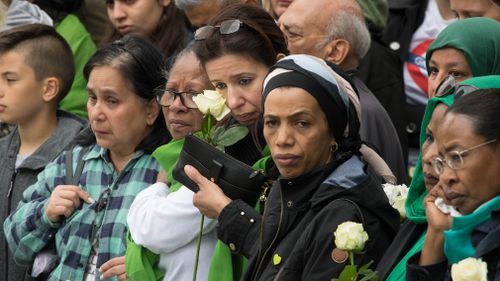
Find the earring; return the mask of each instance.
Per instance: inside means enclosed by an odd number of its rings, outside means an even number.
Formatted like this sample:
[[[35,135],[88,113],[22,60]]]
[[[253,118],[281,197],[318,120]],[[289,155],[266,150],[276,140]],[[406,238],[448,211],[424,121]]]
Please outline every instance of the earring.
[[[338,145],[336,142],[334,143],[330,146],[330,151],[331,153],[335,153],[338,149]]]

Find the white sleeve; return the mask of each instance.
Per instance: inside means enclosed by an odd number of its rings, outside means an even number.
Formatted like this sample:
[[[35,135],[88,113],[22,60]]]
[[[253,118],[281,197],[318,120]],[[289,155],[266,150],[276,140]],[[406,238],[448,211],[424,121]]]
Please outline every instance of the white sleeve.
[[[138,194],[131,205],[127,218],[127,222],[134,242],[149,249],[157,254],[167,254],[180,248],[197,238],[201,218],[201,214],[197,208],[192,203],[194,193],[183,185],[177,192],[169,192],[167,185],[164,183],[155,183]],[[215,230],[217,221],[205,217],[203,232],[205,234]]]

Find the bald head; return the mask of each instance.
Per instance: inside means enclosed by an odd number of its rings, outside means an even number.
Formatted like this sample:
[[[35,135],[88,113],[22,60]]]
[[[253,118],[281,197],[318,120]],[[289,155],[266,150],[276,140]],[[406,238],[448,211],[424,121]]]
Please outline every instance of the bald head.
[[[360,7],[356,0],[295,0],[280,18],[279,23],[280,27],[284,33],[288,40],[288,48],[291,53],[295,53],[310,54],[335,63],[346,70],[357,67],[358,62],[366,53],[369,47],[370,41],[370,36]]]

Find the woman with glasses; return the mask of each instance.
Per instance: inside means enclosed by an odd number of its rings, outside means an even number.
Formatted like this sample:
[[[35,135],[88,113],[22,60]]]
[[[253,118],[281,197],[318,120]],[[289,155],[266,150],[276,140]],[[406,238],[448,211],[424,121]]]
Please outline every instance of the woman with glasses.
[[[131,237],[135,243],[130,241],[127,245],[126,265],[127,275],[134,280],[159,280],[159,275],[164,275],[163,280],[191,280],[195,263],[197,238],[200,226],[200,212],[193,205],[193,192],[173,179],[172,172],[183,145],[183,140],[186,134],[196,132],[201,129],[203,115],[191,98],[204,90],[213,88],[195,55],[191,48],[187,48],[177,56],[173,65],[168,74],[168,80],[164,89],[158,97],[159,104],[163,107],[163,112],[167,127],[173,139],[170,143],[157,149],[153,155],[165,170],[166,177],[138,194],[130,209],[127,220],[129,225]],[[217,240],[215,229],[216,221],[211,219],[205,219],[202,233],[201,245],[197,275],[198,280],[207,280],[208,271],[214,247]],[[149,267],[143,266],[144,257],[154,258],[154,262],[150,262]],[[147,253],[140,246],[147,248],[152,252]],[[155,275],[155,270],[159,270],[161,274]]]
[[[427,105],[422,125],[422,131],[420,135],[421,153],[417,163],[406,203],[407,221],[402,224],[398,233],[390,247],[387,250],[377,269],[380,280],[404,280],[406,275],[406,263],[410,257],[422,250],[426,231],[427,231],[427,219],[424,204],[424,199],[430,190],[432,190],[439,180],[439,174],[436,173],[432,163],[434,158],[437,154],[437,147],[435,141],[435,137],[438,127],[441,123],[445,112],[449,106],[453,104],[456,95],[464,95],[479,89],[494,87],[497,82],[498,76],[487,76],[483,77],[472,78],[450,87],[443,84],[437,91],[445,93],[435,98],[430,99]]]
[[[164,119],[160,112],[160,107],[155,99],[155,89],[164,84],[162,55],[148,40],[131,34],[107,45],[97,51],[85,66],[84,73],[87,80],[88,101],[87,105],[90,127],[86,135],[82,135],[76,147],[64,153],[51,163],[39,174],[37,182],[28,188],[16,210],[4,223],[5,234],[16,261],[22,264],[31,264],[36,254],[54,240],[58,259],[54,269],[49,272],[48,280],[125,280],[125,259],[127,224],[126,220],[128,211],[136,195],[142,190],[156,181],[159,169],[158,162],[150,155],[156,148],[169,140]],[[73,185],[65,179],[79,167],[83,168],[80,177],[76,177],[77,185]]]
[[[459,276],[463,277],[466,273],[452,267],[450,276],[449,267],[469,257],[480,259],[485,263],[484,269],[478,270],[485,280],[498,280],[500,276],[500,246],[499,242],[500,226],[500,176],[499,172],[500,162],[500,121],[497,116],[500,109],[500,76],[487,76],[476,80],[481,89],[461,96],[447,109],[435,133],[435,153],[431,160],[432,166],[439,178],[438,184],[423,198],[428,225],[421,252],[410,258],[407,269],[407,280],[455,280]],[[427,275],[425,279],[420,278]]]
[[[262,216],[240,200],[234,200],[227,204],[217,216],[219,224],[218,237],[229,244],[232,250],[250,257],[249,266],[242,280],[330,280],[338,277],[346,264],[348,253],[336,247],[334,243],[334,233],[338,225],[347,221],[362,223],[369,237],[368,242],[361,253],[354,255],[356,265],[363,265],[371,261],[377,264],[384,251],[396,233],[399,225],[399,215],[389,204],[377,177],[370,172],[361,152],[362,143],[359,134],[359,98],[349,83],[324,61],[310,55],[291,55],[280,60],[271,69],[264,82],[262,103],[264,111],[264,136],[271,152],[272,158],[281,175],[271,187]],[[185,171],[192,180],[197,183],[200,189],[195,198],[208,189],[222,192],[218,186],[202,176],[192,166],[185,166]]]

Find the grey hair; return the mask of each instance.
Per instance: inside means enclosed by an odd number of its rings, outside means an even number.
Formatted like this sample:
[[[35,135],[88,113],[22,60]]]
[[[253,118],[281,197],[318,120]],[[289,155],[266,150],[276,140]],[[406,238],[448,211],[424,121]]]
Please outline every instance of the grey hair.
[[[323,48],[327,43],[335,39],[343,39],[350,43],[350,52],[359,60],[365,56],[369,49],[371,43],[371,39],[369,31],[364,20],[356,10],[351,8],[338,9],[331,18],[326,30],[327,30],[328,37],[322,42],[315,47],[319,49]]]
[[[203,4],[206,0],[174,0],[175,4],[180,10],[184,11]],[[225,6],[237,3],[241,3],[243,1],[241,0],[216,0],[220,3],[220,7],[225,7]]]

